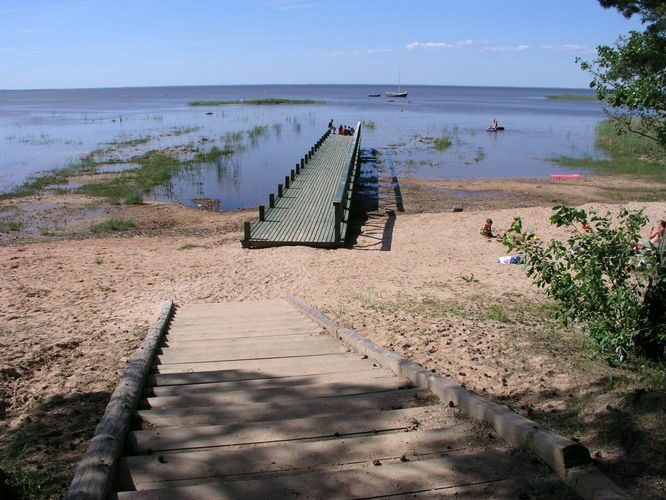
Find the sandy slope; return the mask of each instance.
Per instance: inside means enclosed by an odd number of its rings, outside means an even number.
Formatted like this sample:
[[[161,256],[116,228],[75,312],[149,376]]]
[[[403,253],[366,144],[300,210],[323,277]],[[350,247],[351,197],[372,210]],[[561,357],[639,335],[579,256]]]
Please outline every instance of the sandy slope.
[[[114,385],[164,299],[172,298],[177,304],[253,300],[295,294],[346,325],[436,371],[494,399],[510,399],[528,412],[561,408],[580,384],[555,347],[537,351],[517,332],[550,327],[528,317],[545,297],[531,286],[520,266],[497,264],[497,258],[506,252],[498,241],[483,239],[478,232],[486,217],[493,217],[496,229],[506,228],[517,214],[544,239],[557,235],[547,222],[551,208],[533,207],[456,213],[398,214],[392,235],[383,235],[385,248],[390,242],[390,251],[380,251],[382,229],[367,227],[354,249],[322,250],[300,247],[246,250],[239,245],[241,214],[207,214],[179,209],[168,209],[193,222],[186,234],[50,241],[0,247],[0,341],[2,445],[30,445],[26,458],[54,476],[52,488],[66,487]],[[665,215],[666,202],[627,205],[645,208],[653,221]],[[505,312],[510,322],[498,321],[487,311]],[[179,249],[186,244],[204,245],[189,249]],[[596,204],[599,210],[618,208]]]

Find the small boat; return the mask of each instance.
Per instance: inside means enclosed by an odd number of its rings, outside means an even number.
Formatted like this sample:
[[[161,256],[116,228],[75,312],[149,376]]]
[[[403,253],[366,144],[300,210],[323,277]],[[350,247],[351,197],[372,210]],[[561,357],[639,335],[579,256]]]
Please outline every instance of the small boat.
[[[407,92],[401,90],[400,79],[400,66],[398,69],[398,91],[393,91],[385,92],[385,96],[391,98],[406,98],[407,96]]]
[[[379,97],[382,95],[380,94],[369,94],[368,97]]]
[[[504,131],[506,127],[500,126],[495,128],[490,127],[486,129],[486,131],[491,132]]]

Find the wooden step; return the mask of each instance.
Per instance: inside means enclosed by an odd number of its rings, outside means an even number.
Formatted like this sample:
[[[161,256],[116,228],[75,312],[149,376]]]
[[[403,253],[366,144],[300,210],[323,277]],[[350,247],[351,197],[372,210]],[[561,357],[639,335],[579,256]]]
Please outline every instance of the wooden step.
[[[180,394],[202,394],[212,392],[225,392],[247,390],[269,389],[290,387],[303,389],[307,386],[331,383],[332,384],[349,383],[364,380],[395,376],[390,370],[383,368],[368,368],[364,367],[359,369],[350,369],[339,372],[316,375],[279,377],[245,380],[239,380],[216,382],[146,387],[145,393],[146,397],[157,397],[172,396]]]
[[[409,388],[412,384],[407,379],[390,376],[383,378],[371,378],[367,380],[360,380],[355,383],[328,383],[316,385],[308,385],[304,387],[291,387],[247,388],[232,391],[224,390],[194,393],[190,392],[170,396],[148,397],[144,401],[147,408],[173,408],[197,406],[209,406],[234,404],[281,403],[286,401],[295,400],[303,401],[318,398],[375,393]]]
[[[416,460],[468,448],[466,441],[470,429],[466,426],[459,425],[444,429],[365,436],[354,436],[322,441],[302,441],[243,448],[229,447],[174,453],[165,452],[158,454],[124,457],[119,464],[119,488],[123,490],[164,488],[164,478],[168,478],[169,487],[175,486],[177,481],[226,477],[230,480],[246,479],[250,476],[286,471],[330,469],[340,465],[367,462],[377,459],[383,461]]]
[[[349,414],[343,419],[336,415],[327,415],[281,420],[245,422],[241,425],[234,423],[215,425],[180,427],[169,427],[152,430],[131,431],[127,441],[135,453],[155,452],[165,450],[191,449],[244,444],[333,437],[350,434],[372,433],[411,429],[417,424],[418,418],[428,414],[427,408],[413,408],[385,411],[374,411]]]
[[[458,452],[439,458],[374,465],[371,461],[353,469],[330,472],[326,471],[309,472],[300,474],[271,476],[263,478],[238,481],[212,480],[195,485],[174,487],[168,485],[164,488],[118,493],[118,498],[141,499],[244,498],[374,498],[436,490],[439,497],[454,494],[459,497],[469,487],[476,492],[481,484],[489,485],[494,497],[501,487],[497,482],[508,479],[510,473],[505,466],[499,465],[492,452],[484,453],[473,449],[468,452]]]
[[[346,366],[351,369],[361,366],[373,366],[369,360],[361,360],[361,356],[355,353],[338,352],[329,354],[302,356],[289,356],[273,359],[268,358],[231,360],[191,363],[183,363],[167,365],[157,365],[153,368],[157,374],[162,374],[162,376],[150,378],[148,383],[173,384],[175,380],[182,380],[190,374],[196,379],[196,372],[227,372],[228,380],[243,378],[264,378],[280,376],[288,376],[329,373],[339,371],[344,371]],[[204,381],[209,374],[201,374],[199,380]],[[165,378],[163,374],[178,374],[173,377]],[[355,363],[349,359],[356,359]]]
[[[310,399],[305,403],[299,400],[292,400],[276,403],[229,404],[222,406],[204,406],[177,408],[140,409],[136,413],[138,420],[151,428],[174,426],[209,425],[233,422],[243,422],[277,420],[341,413],[342,414],[416,407],[434,403],[431,393],[420,389],[405,389],[405,390]]]

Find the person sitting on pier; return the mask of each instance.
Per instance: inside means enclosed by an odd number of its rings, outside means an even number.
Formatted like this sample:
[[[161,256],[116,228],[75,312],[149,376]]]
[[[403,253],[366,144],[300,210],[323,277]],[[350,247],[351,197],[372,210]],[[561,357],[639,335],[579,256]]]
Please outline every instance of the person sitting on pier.
[[[340,125],[338,130],[338,134],[340,135],[344,135],[344,129],[343,125]]]

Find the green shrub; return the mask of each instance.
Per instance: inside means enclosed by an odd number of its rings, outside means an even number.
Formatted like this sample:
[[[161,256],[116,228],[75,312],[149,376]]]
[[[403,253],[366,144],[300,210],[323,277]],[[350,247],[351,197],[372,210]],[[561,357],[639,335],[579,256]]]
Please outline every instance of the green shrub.
[[[92,231],[97,233],[101,232],[124,231],[136,227],[136,224],[132,220],[120,218],[112,218],[98,224],[93,225],[91,229]]]
[[[139,191],[133,191],[129,193],[128,193],[126,197],[125,198],[125,204],[128,205],[139,205],[143,204],[143,194]]]
[[[633,353],[655,358],[663,358],[666,344],[666,315],[664,310],[666,293],[666,257],[663,244],[658,248],[640,252],[635,249],[642,228],[649,220],[642,211],[621,210],[615,223],[609,213],[603,216],[589,214],[582,210],[559,205],[553,208],[554,212],[549,221],[557,227],[567,226],[574,231],[566,242],[552,240],[548,243],[541,241],[533,234],[523,230],[521,219],[516,217],[503,243],[512,251],[517,250],[525,256],[527,274],[558,303],[558,317],[566,323],[577,322],[584,326],[601,351],[613,353],[620,362]],[[583,224],[589,224],[590,231],[582,230]]]

